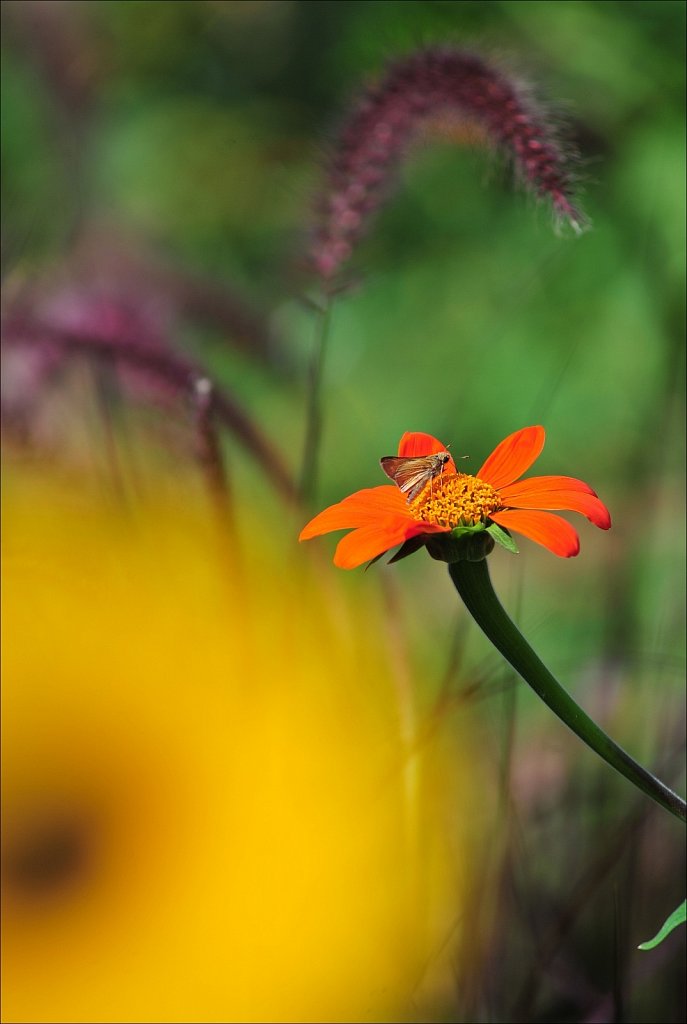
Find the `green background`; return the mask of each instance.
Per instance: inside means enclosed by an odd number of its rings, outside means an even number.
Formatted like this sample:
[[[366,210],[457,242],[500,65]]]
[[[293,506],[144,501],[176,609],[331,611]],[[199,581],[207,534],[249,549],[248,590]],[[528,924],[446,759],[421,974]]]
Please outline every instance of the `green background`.
[[[134,243],[163,261],[225,285],[245,297],[275,336],[274,354],[267,363],[235,348],[227,331],[183,321],[174,325],[172,344],[197,356],[243,403],[297,475],[303,443],[308,364],[314,341],[316,284],[301,272],[313,205],[322,181],[322,165],[349,100],[396,56],[435,42],[477,50],[529,84],[578,155],[579,201],[593,227],[581,236],[557,227],[547,206],[523,192],[495,153],[424,137],[402,165],[396,190],[354,255],[351,290],[335,301],[323,386],[324,424],[316,508],[383,480],[377,459],[393,452],[403,430],[431,431],[476,469],[502,437],[527,424],[544,423],[548,443],[534,471],[578,476],[591,484],[611,509],[614,529],[606,535],[580,520],[581,557],[564,562],[522,540],[518,559],[498,550],[492,558],[495,583],[541,655],[582,703],[637,756],[678,786],[684,662],[684,4],[672,2],[268,2],[118,2],[78,4],[68,15],[66,78],[52,70],[20,4],[6,3],[3,60],[4,260],[9,282],[69,272],[74,246],[98,224],[103,251]],[[678,826],[655,820],[670,862],[655,879],[650,856],[629,866],[621,852],[571,933],[569,953],[600,989],[613,984],[614,891],[621,892],[625,974],[635,944],[651,936],[684,894],[676,883],[682,848]],[[577,851],[605,841],[633,805],[631,791],[571,740],[570,753],[579,763],[570,782],[572,807],[548,809],[544,821],[528,822],[535,883],[520,885],[544,916],[562,903]],[[436,564],[420,554],[394,569],[350,575],[345,586],[367,587],[374,572],[391,577],[416,671],[420,704],[430,706],[457,629],[468,647],[464,662],[499,682],[498,661],[461,622],[449,582]],[[680,982],[676,956],[627,988],[631,1020],[679,1020]],[[224,439],[235,491],[255,502],[286,532],[298,529],[234,439]],[[446,1004],[445,1019],[508,1019],[509,996],[530,963],[521,948],[492,984],[492,1001]],[[580,1007],[543,980],[537,1020],[575,1020]],[[553,744],[563,742],[560,727],[524,693],[518,699],[529,729],[543,728]],[[516,720],[513,705],[499,695],[479,705],[506,736]],[[524,921],[504,906],[504,930],[519,936]],[[247,546],[254,542],[247,501],[241,524]],[[312,542],[331,552],[332,538]]]

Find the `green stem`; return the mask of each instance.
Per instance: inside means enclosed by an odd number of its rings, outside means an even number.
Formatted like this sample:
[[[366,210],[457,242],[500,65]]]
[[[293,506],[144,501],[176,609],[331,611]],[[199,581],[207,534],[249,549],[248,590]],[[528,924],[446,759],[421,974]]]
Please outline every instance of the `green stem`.
[[[331,298],[327,295],[322,306],[318,307],[315,345],[310,367],[307,416],[304,449],[300,485],[300,496],[305,503],[312,501],[316,484],[318,455],[322,426],[321,395],[325,358],[331,318]]]
[[[486,559],[475,562],[460,561],[449,563],[449,573],[458,592],[472,616],[488,638],[518,673],[561,720],[604,760],[638,788],[667,810],[684,821],[687,815],[687,806],[684,800],[638,763],[609,737],[576,703],[540,660],[502,607],[492,586]]]

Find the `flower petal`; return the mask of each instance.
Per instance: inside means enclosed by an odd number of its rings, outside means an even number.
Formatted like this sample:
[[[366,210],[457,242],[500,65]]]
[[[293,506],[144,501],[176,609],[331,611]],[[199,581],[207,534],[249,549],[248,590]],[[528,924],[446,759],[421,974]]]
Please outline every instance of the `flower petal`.
[[[415,522],[409,515],[406,499],[397,487],[390,485],[382,485],[377,487],[361,490],[347,497],[340,502],[325,509],[312,519],[302,530],[299,536],[301,541],[336,530],[361,527],[387,517],[391,514],[407,518],[409,522]]]
[[[420,432],[405,432],[399,442],[398,453],[398,457],[419,457],[438,453],[447,450],[445,445],[429,434]]]
[[[334,563],[337,567],[345,569],[353,569],[367,561],[373,559],[399,544],[403,542],[406,538],[407,521],[396,520],[367,525],[357,529],[346,535],[338,544],[334,558]]]
[[[428,524],[410,518],[388,517],[380,522],[367,524],[350,533],[339,542],[335,553],[334,562],[339,568],[352,569],[402,543],[414,537],[432,533],[447,532],[446,528]]]
[[[496,489],[506,486],[519,478],[532,465],[543,449],[545,438],[545,429],[541,426],[531,426],[515,432],[502,441],[487,459],[476,475]]]
[[[538,491],[561,490],[572,490],[585,492],[589,494],[596,494],[588,484],[578,479],[566,476],[542,476],[527,478],[500,488],[500,495],[504,498],[508,498],[518,496],[522,493],[530,493],[534,488]]]
[[[502,511],[493,514],[490,518],[505,528],[517,532],[542,545],[560,557],[571,557],[579,554],[579,538],[574,528],[565,520],[559,516],[542,511],[528,511],[515,509]]]
[[[505,506],[516,509],[545,509],[550,510],[559,509],[577,512],[585,516],[597,527],[606,530],[612,525],[609,511],[597,496],[589,489],[585,490],[563,487],[549,489],[547,485],[541,486],[538,481],[557,480],[565,480],[570,478],[553,478],[534,478],[522,481],[500,491],[499,496]],[[574,483],[582,484],[581,480]],[[534,486],[527,487],[527,483]]]

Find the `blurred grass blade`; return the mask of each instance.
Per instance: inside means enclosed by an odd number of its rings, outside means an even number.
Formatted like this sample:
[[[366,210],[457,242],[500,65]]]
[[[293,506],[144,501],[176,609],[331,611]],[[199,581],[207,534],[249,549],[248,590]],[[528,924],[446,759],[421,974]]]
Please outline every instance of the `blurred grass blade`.
[[[637,949],[645,951],[653,949],[658,945],[678,926],[685,923],[687,915],[687,900],[685,900],[667,919],[657,934],[654,938],[640,944]]]

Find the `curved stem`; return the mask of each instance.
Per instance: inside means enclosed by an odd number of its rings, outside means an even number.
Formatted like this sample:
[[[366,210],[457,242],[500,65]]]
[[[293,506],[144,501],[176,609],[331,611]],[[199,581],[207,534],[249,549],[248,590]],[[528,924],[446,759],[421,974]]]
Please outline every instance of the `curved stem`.
[[[638,788],[667,810],[684,821],[687,815],[687,806],[684,800],[638,763],[609,737],[578,705],[549,671],[530,646],[500,604],[491,582],[486,559],[476,562],[462,561],[449,563],[449,573],[454,584],[470,613],[488,638],[518,673],[561,720],[604,760]]]

